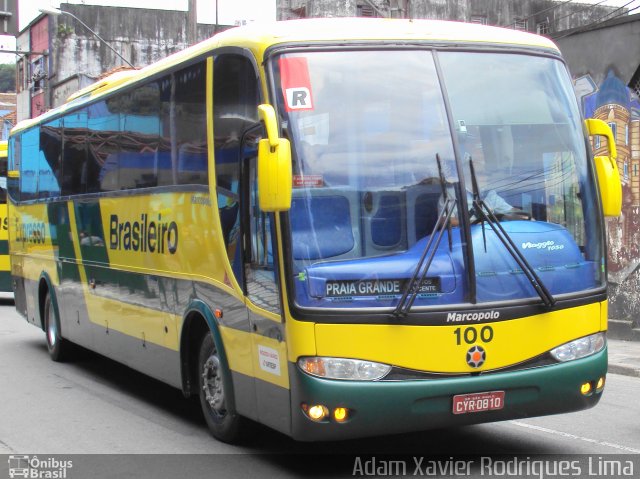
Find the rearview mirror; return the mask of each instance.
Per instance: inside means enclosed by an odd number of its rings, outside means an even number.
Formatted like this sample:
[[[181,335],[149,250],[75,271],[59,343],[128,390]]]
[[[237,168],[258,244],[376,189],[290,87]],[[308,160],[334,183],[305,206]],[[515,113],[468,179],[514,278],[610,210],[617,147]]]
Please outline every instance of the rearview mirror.
[[[619,216],[621,212],[622,202],[622,191],[620,178],[616,161],[617,153],[614,135],[608,124],[601,120],[595,119],[586,119],[585,123],[590,136],[606,136],[609,156],[595,156],[594,160],[603,208],[603,212],[605,216]]]
[[[271,105],[264,104],[257,107],[259,116],[264,125],[267,137],[259,141],[257,173],[258,179],[258,197],[260,209],[267,212],[287,211],[291,208],[292,186],[292,173],[291,150],[289,139],[279,138],[275,110]]]

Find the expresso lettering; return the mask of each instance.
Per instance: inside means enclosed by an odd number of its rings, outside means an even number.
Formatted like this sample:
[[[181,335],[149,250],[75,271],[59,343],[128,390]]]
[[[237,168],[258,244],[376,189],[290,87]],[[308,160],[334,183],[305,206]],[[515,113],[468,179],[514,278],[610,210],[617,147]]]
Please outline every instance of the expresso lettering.
[[[17,223],[16,228],[16,241],[21,243],[44,244],[45,242],[46,227],[44,222],[30,222],[28,223]]]

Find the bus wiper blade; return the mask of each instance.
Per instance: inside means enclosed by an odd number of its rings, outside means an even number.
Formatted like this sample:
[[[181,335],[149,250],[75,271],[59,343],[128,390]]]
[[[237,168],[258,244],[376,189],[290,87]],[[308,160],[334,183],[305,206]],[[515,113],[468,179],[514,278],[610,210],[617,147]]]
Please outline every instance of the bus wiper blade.
[[[547,308],[552,307],[556,301],[537,274],[532,266],[517,247],[509,235],[504,229],[494,214],[480,197],[475,173],[472,160],[470,158],[470,168],[474,197],[473,203],[475,214],[480,216],[481,221],[486,221],[493,230],[500,241],[514,259],[540,297]],[[483,235],[486,251],[486,239],[484,233],[484,222],[483,224]]]
[[[403,292],[393,313],[397,317],[407,315],[413,305],[434,258],[445,231],[445,226],[447,226],[449,241],[449,248],[452,249],[451,230],[450,218],[455,210],[456,200],[449,197],[446,186],[446,180],[442,170],[440,156],[436,153],[436,158],[439,171],[439,176],[443,198],[445,199],[444,206],[429,236],[430,236],[420,258],[412,276],[408,282]]]
[[[445,176],[443,172],[441,159],[439,153],[436,153],[436,158],[439,176],[439,180],[442,192],[442,197],[445,201],[445,205],[450,200],[446,184],[446,180]],[[451,253],[452,251],[451,222],[447,221],[448,240],[449,250]],[[446,211],[446,208],[443,208],[443,211]]]
[[[455,208],[455,200],[451,199],[446,199],[443,210],[430,234],[430,237],[425,247],[412,276],[407,284],[403,293],[393,313],[394,316],[405,316],[410,310],[418,294],[436,253],[445,231],[445,225],[450,219]]]
[[[485,254],[487,251],[487,244],[486,237],[485,222],[482,216],[482,212],[480,210],[476,205],[481,203],[479,187],[478,185],[472,158],[469,156],[469,166],[471,174],[472,185],[473,195],[473,201],[472,203],[473,207],[474,215],[480,219],[482,223],[482,229],[483,243]]]

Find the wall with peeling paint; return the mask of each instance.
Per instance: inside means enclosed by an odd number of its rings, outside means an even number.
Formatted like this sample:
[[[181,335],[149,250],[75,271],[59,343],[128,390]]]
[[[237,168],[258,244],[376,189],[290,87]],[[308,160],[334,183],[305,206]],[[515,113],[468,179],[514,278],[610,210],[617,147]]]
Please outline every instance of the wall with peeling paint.
[[[589,24],[614,11],[615,7],[548,0],[423,0],[419,1],[393,0],[279,0],[278,5],[278,19],[295,18],[299,16],[314,17],[333,17],[354,16],[358,15],[358,6],[372,6],[379,10],[381,16],[403,16],[407,18],[421,18],[485,23],[491,25],[514,27],[517,20],[526,21],[526,30],[535,32],[541,23],[546,22],[551,33]]]
[[[586,31],[578,32],[556,40],[573,74],[577,94],[586,117],[600,118],[614,127],[618,156],[617,162],[623,187],[623,207],[621,217],[607,219],[609,276],[609,306],[610,328],[615,336],[631,339],[640,337],[640,94],[631,87],[634,78],[640,74],[640,15],[632,15]],[[600,144],[593,140],[594,154],[605,154],[604,141]]]
[[[62,4],[61,8],[76,16],[110,45],[127,60],[136,66],[145,66],[189,46],[187,39],[187,12],[83,5]],[[51,94],[50,100],[51,106],[57,106],[67,98],[63,92],[69,91],[69,79],[80,73],[89,78],[96,78],[105,72],[125,64],[118,56],[76,20],[67,15],[50,16],[49,36],[51,46],[49,60],[49,82]],[[215,25],[198,25],[198,41],[214,35]]]

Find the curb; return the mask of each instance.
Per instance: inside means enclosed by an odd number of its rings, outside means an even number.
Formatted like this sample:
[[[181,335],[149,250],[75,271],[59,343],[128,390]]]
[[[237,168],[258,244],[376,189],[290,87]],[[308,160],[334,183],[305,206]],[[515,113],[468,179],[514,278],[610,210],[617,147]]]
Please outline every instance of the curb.
[[[608,369],[608,373],[617,374],[634,377],[640,377],[640,368],[621,364],[613,364],[609,363]]]
[[[613,339],[629,341],[640,341],[640,329],[634,327],[635,323],[630,320],[623,320],[608,318],[608,336]]]

